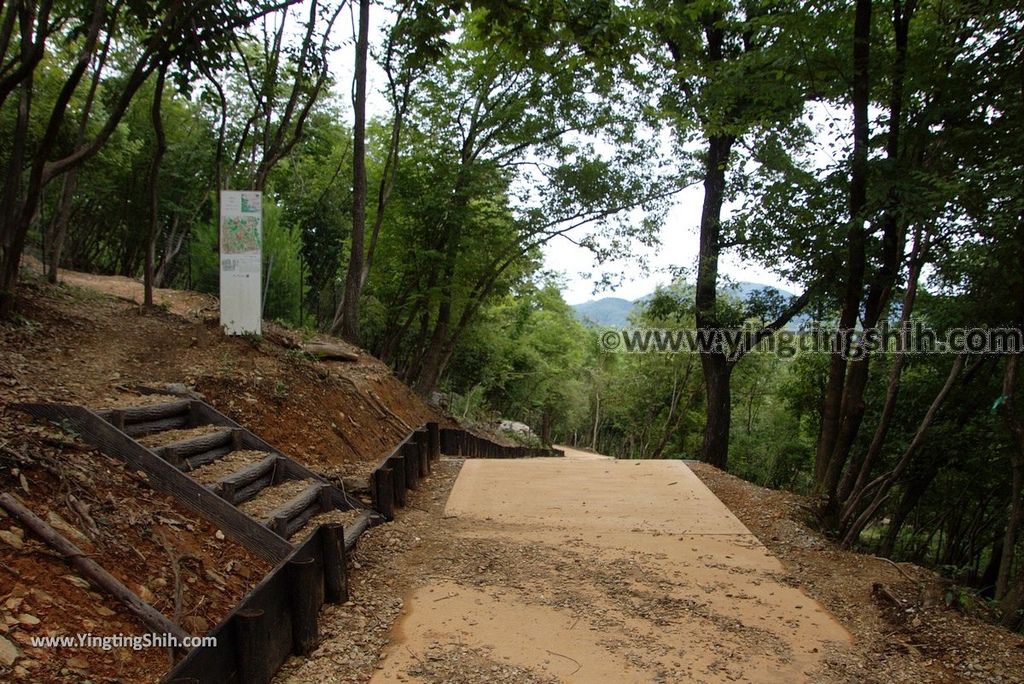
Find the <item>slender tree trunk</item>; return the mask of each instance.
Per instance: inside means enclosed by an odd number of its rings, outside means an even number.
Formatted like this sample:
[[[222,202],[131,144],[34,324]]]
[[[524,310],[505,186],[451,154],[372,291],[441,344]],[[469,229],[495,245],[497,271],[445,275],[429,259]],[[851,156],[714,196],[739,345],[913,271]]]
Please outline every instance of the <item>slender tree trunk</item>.
[[[1010,510],[1003,541],[1003,554],[1000,562],[995,591],[995,600],[1005,600],[1003,624],[1015,623],[1018,618],[1014,612],[1024,601],[1024,586],[1019,586],[1011,601],[1006,601],[1011,585],[1011,574],[1014,566],[1016,545],[1020,540],[1021,531],[1024,526],[1024,425],[1016,411],[1015,397],[1020,356],[1016,354],[1008,358],[1003,380],[1002,394],[999,411],[1013,439],[1013,447],[1010,451],[1011,471],[1011,493]],[[1016,264],[1016,280],[1011,287],[1017,309],[1016,314],[1018,325],[1024,324],[1024,283],[1019,280],[1024,261],[1024,211],[1018,217]],[[1020,83],[1021,105],[1024,105],[1024,62],[1020,67]],[[1024,585],[1024,571],[1022,571],[1017,585]],[[1024,178],[1020,187],[1024,191]]]
[[[190,231],[189,225],[182,227],[180,216],[174,215],[171,225],[165,236],[164,243],[164,248],[154,275],[154,287],[159,288],[164,286],[171,264],[180,251]]]
[[[676,434],[686,412],[684,409],[689,407],[693,399],[692,395],[685,407],[680,407],[682,392],[689,383],[692,369],[692,356],[688,355],[688,360],[684,376],[679,383],[678,375],[674,376],[673,394],[668,415],[660,439],[651,456],[655,459],[661,458],[672,435]]]
[[[849,365],[840,402],[839,421],[825,477],[825,492],[829,499],[826,510],[835,511],[843,497],[836,490],[861,426],[866,407],[864,396],[869,377],[871,357],[870,353],[861,353]],[[862,325],[866,329],[874,328],[884,314],[897,276],[905,242],[906,228],[900,213],[901,201],[898,184],[892,183],[887,194],[885,211],[881,219],[882,231],[882,252],[880,264],[870,281],[863,309]],[[909,25],[917,1],[893,0],[891,18],[895,39],[896,56],[889,100],[889,125],[887,137],[887,159],[890,173],[899,174],[905,74],[907,59]]]
[[[337,313],[332,332],[356,344],[359,339],[359,309],[363,279],[367,188],[365,139],[366,115],[366,94],[368,37],[370,0],[359,0],[358,35],[356,45],[353,144],[353,196],[351,242],[346,284],[341,304],[341,311]]]
[[[387,207],[394,187],[397,174],[404,117],[408,104],[411,84],[407,81],[403,86],[403,91],[400,96],[396,95],[394,99],[395,112],[393,117],[388,152],[378,189],[376,212],[370,234],[370,238],[360,276],[360,293],[365,287],[372,267],[381,228],[382,228]]]
[[[22,179],[34,79],[30,76],[23,82],[19,96],[13,141],[0,203],[0,237],[2,237],[2,259],[0,263],[0,318],[8,317],[13,311],[15,300],[15,290],[20,267],[20,260],[24,238],[23,233],[16,224],[18,220]]]
[[[847,523],[855,511],[871,471],[881,454],[894,415],[901,384],[902,373],[909,355],[909,349],[904,349],[902,353],[897,353],[893,360],[882,412],[871,442],[863,458],[852,464],[846,471],[839,487],[838,498],[843,507],[841,519],[843,524]],[[916,229],[911,253],[907,286],[902,305],[900,324],[901,335],[908,327],[915,302],[920,272],[928,251],[928,236],[921,237],[921,228]]]
[[[892,488],[900,479],[910,465],[914,456],[923,444],[924,440],[940,409],[947,399],[963,369],[966,357],[961,353],[953,363],[945,383],[933,400],[917,429],[913,438],[893,470],[868,485],[867,489],[875,489],[872,501],[850,526],[842,541],[844,547],[849,548],[859,537],[864,528],[874,519],[883,503],[887,500]]]
[[[56,284],[58,280],[58,272],[62,257],[63,245],[65,241],[74,197],[77,187],[78,168],[74,168],[66,174],[63,180],[61,194],[56,213],[47,232],[46,278],[49,283]]]
[[[870,100],[870,47],[872,0],[856,0],[853,42],[853,148],[849,194],[850,226],[848,232],[845,289],[837,334],[848,345],[850,332],[858,322],[864,278],[866,253],[865,215],[867,192],[869,129],[868,111]],[[815,467],[816,488],[818,495],[826,499],[826,505],[823,515],[828,526],[828,519],[834,512],[827,509],[835,506],[834,493],[841,470],[832,459],[839,432],[847,366],[846,356],[835,352],[831,357],[827,384],[823,404]]]
[[[149,190],[150,216],[144,267],[144,306],[154,306],[153,294],[155,271],[155,251],[160,232],[160,222],[159,209],[160,199],[159,176],[163,157],[166,151],[166,138],[162,120],[162,104],[167,65],[162,65],[158,70],[151,110],[151,117],[155,138],[155,146],[149,174]]]
[[[63,246],[66,238],[73,202],[77,187],[79,167],[73,167],[64,177],[61,196],[55,218],[52,222],[46,241],[49,254],[47,274],[48,281],[53,285],[57,282],[58,269],[62,259]],[[86,138],[87,128],[92,112],[93,106],[114,34],[113,24],[108,30],[92,76],[91,83],[80,115],[75,144],[76,148],[82,146]]]
[[[1011,473],[1011,486],[1010,509],[1002,546],[1003,551],[996,583],[995,598],[999,600],[1005,597],[1010,586],[1011,574],[1014,566],[1016,545],[1024,519],[1024,426],[1015,412],[1014,400],[1020,356],[1014,355],[1008,358],[1004,375],[1002,395],[999,410],[1011,434],[1013,441],[1013,447],[1010,451]]]

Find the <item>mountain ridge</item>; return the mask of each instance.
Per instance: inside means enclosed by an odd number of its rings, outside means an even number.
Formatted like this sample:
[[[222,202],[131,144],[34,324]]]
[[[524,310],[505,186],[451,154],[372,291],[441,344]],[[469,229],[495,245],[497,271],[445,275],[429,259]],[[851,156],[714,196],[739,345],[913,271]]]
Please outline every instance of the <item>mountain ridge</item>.
[[[651,298],[654,293],[652,292],[632,300],[620,297],[611,296],[587,301],[571,306],[577,319],[584,324],[606,327],[623,327],[629,325],[628,316],[637,306]],[[767,289],[776,292],[785,298],[795,297],[794,293],[771,285],[746,281],[739,281],[719,289],[721,294],[731,295],[745,301],[755,292]]]

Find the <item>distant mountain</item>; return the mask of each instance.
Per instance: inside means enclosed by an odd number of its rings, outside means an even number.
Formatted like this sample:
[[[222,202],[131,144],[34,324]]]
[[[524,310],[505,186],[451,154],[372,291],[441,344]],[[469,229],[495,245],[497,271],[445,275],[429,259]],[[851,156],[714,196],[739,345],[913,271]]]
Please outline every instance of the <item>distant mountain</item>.
[[[629,324],[628,317],[635,307],[652,297],[654,292],[633,300],[616,297],[607,297],[573,305],[574,312],[578,320],[584,323],[604,327],[623,327]],[[753,293],[767,289],[777,293],[787,300],[796,295],[785,290],[764,284],[743,281],[734,283],[727,288],[723,288],[722,292],[746,301]],[[798,317],[794,322],[799,323],[803,317]]]
[[[593,300],[572,306],[578,320],[584,323],[591,323],[599,326],[622,327],[628,323],[628,316],[636,305],[637,301],[614,297],[606,297],[597,300]]]

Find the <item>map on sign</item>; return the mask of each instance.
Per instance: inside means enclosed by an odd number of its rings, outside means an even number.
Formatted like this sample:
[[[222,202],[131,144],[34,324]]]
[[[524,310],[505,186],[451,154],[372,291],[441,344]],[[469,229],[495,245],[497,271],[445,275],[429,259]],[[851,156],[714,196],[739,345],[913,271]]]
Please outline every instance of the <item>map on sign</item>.
[[[261,245],[260,216],[225,216],[224,221],[222,239],[222,253],[231,254],[245,253],[259,250]]]
[[[262,196],[261,192],[239,191],[222,191],[220,213],[220,263],[221,323],[228,334],[259,334],[261,330],[262,306],[261,285],[262,223]]]

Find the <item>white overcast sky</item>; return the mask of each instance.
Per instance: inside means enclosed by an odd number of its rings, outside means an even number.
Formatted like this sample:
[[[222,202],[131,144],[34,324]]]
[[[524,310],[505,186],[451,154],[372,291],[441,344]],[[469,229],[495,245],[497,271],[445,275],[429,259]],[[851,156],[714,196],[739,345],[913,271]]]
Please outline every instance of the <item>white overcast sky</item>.
[[[660,246],[648,250],[638,246],[632,257],[609,265],[606,269],[619,284],[612,289],[594,293],[595,284],[601,277],[602,269],[596,265],[590,252],[567,239],[557,238],[545,247],[545,267],[564,276],[563,296],[569,304],[576,304],[592,299],[613,296],[632,300],[654,291],[657,286],[668,284],[672,279],[666,269],[684,267],[693,272],[696,265],[698,242],[698,230],[703,194],[702,186],[696,184],[680,192],[660,231]],[[351,88],[354,58],[351,35],[354,19],[346,9],[335,27],[335,42],[343,44],[332,60],[332,69],[337,81],[336,90],[341,99],[344,113],[351,115]],[[735,256],[723,255],[720,265],[720,275],[735,281],[746,281],[776,286],[796,293],[800,289],[754,264],[743,262]],[[389,116],[387,100],[379,93],[384,81],[383,74],[370,60],[368,116]],[[371,23],[371,46],[380,44],[383,16],[378,6],[372,5],[377,12]],[[640,263],[640,256],[645,257],[646,269]],[[574,239],[586,234],[584,228]]]

